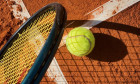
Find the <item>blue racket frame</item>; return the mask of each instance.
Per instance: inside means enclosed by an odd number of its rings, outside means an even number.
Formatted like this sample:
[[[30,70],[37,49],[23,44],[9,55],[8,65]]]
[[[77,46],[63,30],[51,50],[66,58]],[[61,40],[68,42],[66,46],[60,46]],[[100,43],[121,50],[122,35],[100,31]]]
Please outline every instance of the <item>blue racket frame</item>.
[[[51,3],[53,4],[49,4],[41,9],[37,12],[24,23],[12,36],[5,45],[0,52],[0,59],[4,58],[2,56],[12,44],[18,37],[18,33],[22,33],[27,27],[28,26],[39,16],[41,15],[51,7],[55,9],[56,10],[56,14],[55,18],[54,23],[51,30],[49,35],[44,45],[35,61],[31,68],[28,72],[28,74],[27,74],[22,82],[22,84],[30,84],[35,83],[33,84],[38,84],[41,80],[49,66],[57,50],[61,40],[64,30],[65,23],[67,18],[67,15],[65,9],[61,4],[57,3]]]

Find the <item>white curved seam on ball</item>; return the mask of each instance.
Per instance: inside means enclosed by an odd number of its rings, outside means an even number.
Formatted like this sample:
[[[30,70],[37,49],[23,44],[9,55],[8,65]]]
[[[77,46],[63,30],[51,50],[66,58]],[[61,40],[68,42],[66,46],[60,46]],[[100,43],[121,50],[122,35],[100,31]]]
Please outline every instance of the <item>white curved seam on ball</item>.
[[[89,52],[91,48],[91,42],[89,38],[84,35],[78,35],[76,36],[68,36],[68,38],[73,38],[81,36],[85,37],[89,42],[90,46],[89,50],[85,53],[89,53]],[[81,54],[79,55],[83,55],[85,54]]]

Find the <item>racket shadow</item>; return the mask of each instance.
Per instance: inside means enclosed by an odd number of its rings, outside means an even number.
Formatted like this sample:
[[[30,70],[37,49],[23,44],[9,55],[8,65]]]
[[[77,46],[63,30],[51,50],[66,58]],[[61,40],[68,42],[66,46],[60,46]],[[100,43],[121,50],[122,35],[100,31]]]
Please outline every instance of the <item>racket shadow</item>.
[[[101,33],[94,33],[95,39],[96,39],[95,48],[93,50],[87,57],[91,59],[100,61],[109,62],[113,62],[118,61],[122,59],[127,55],[128,55],[127,47],[122,40],[121,40],[110,35],[108,35]],[[127,25],[116,23],[104,21],[104,22],[101,23],[93,27],[99,28],[102,28],[116,30],[123,31],[128,33],[132,33],[138,35],[140,35],[140,30],[139,28]],[[73,24],[72,25],[68,25],[67,28],[74,28],[82,25],[88,21],[92,21],[91,22],[94,20],[70,20],[66,22],[68,23],[66,24],[69,24],[73,22]],[[91,27],[93,26],[88,25],[90,26],[84,26],[87,27]],[[99,22],[98,20],[97,23]],[[94,22],[96,22],[95,20]]]
[[[110,22],[104,21],[103,22],[93,27],[110,29],[122,31],[129,33],[132,33],[138,35],[140,35],[139,31],[140,33],[140,28],[135,27],[123,24]],[[68,24],[72,23],[72,25],[68,25],[67,28],[71,28],[74,27],[72,28],[80,26],[87,22],[87,21],[92,23],[93,22],[97,22],[97,23],[101,21],[89,20],[68,20],[67,23]],[[84,27],[92,27],[91,25],[87,26]]]

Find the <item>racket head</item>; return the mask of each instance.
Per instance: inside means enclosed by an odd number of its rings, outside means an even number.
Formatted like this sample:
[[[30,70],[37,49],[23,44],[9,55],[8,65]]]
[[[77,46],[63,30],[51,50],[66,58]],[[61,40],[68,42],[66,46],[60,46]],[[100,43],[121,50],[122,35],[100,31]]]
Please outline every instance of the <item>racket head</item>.
[[[39,50],[39,52],[35,51],[35,54],[38,53],[36,57],[35,59],[34,57],[34,62],[30,64],[32,68],[26,69],[28,67],[24,66],[22,67],[26,67],[25,69],[21,69],[21,70],[20,74],[18,74],[18,78],[10,82],[11,83],[23,83],[27,84],[29,83],[33,83],[36,79],[41,80],[41,78],[42,76],[49,66],[49,65],[52,60],[60,42],[63,33],[66,20],[66,12],[63,6],[57,3],[53,3],[44,7],[37,12],[24,23],[15,33],[9,40],[5,45],[0,52],[0,67],[6,67],[6,65],[3,65],[3,62],[8,60],[11,61],[8,65],[8,68],[3,68],[9,70],[4,70],[2,74],[1,72],[0,74],[4,75],[5,77],[6,78],[2,78],[2,79],[4,82],[1,83],[6,83],[10,80],[6,74],[6,76],[5,75],[6,71],[11,70],[12,73],[12,71],[10,67],[10,63],[12,64],[14,58],[11,59],[5,58],[5,54],[8,52],[9,48],[10,48],[15,44],[14,42],[18,40],[21,35],[25,35],[23,33],[28,30],[31,24],[32,24],[31,28],[34,27],[33,29],[35,29],[38,27],[40,28],[43,23],[43,27],[47,24],[47,28],[49,24],[49,29],[51,24],[51,29],[48,30],[49,34],[46,35],[46,38],[44,42],[41,47],[42,48],[37,50]],[[46,11],[47,12],[51,12],[52,11],[56,13],[53,16],[53,23],[49,23],[45,23],[45,20],[49,20],[52,18],[49,19],[49,14],[45,16]],[[36,34],[33,34],[33,37],[29,37],[28,36],[29,42],[31,42],[30,39],[35,38]],[[34,22],[40,17],[42,17],[43,16],[43,18],[39,21],[41,22]],[[41,40],[41,36],[37,38]],[[43,74],[40,76],[41,70]],[[13,74],[14,76],[16,72],[14,72]],[[27,34],[31,32],[29,31],[28,31]],[[44,66],[46,66],[46,67],[44,70]],[[17,69],[17,71],[20,70],[20,69]],[[46,19],[42,19],[45,17]],[[12,52],[16,55],[16,53]],[[29,54],[31,53],[26,54],[28,55]],[[44,14],[44,16],[42,15]],[[33,30],[35,31],[37,30]],[[44,31],[43,29],[42,31]],[[25,44],[24,46],[26,46]],[[26,48],[28,48],[27,46]],[[27,57],[29,56],[25,56]],[[46,64],[47,62],[47,66]],[[19,64],[18,66],[20,66]],[[15,65],[14,67],[16,67]],[[38,77],[39,75],[39,79]],[[5,81],[3,80],[5,79]],[[4,59],[6,60],[3,60]],[[27,74],[24,74],[25,73]]]

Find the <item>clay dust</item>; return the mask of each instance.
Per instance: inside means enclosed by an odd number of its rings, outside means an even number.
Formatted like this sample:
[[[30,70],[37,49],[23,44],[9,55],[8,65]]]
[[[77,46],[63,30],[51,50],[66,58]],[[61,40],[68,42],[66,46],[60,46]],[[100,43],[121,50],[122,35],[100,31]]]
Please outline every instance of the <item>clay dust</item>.
[[[138,83],[140,79],[139,76],[139,72],[140,68],[139,65],[139,61],[140,53],[139,55],[140,43],[139,38],[140,36],[136,34],[139,31],[135,31],[135,34],[129,33],[125,31],[118,30],[114,30],[113,28],[117,29],[118,28],[123,28],[136,29],[140,28],[139,21],[139,17],[140,19],[139,13],[140,3],[135,4],[135,5],[128,8],[124,11],[104,22],[92,28],[91,30],[94,34],[97,41],[95,48],[91,54],[85,57],[80,58],[70,54],[67,49],[66,46],[59,48],[55,56],[62,71],[65,77],[69,84],[77,84],[90,83],[88,84],[97,83],[95,84],[102,83]],[[58,2],[62,4],[66,9],[68,14],[68,20],[80,21],[85,20],[89,17],[83,17],[85,13],[86,13],[94,9],[99,6],[108,1],[109,0],[101,0],[103,1],[97,0],[98,1],[94,2],[91,0],[82,0],[78,1],[74,0],[65,1],[51,0],[37,0],[31,1],[27,0],[23,0],[28,10],[31,15],[37,11],[37,10],[50,3],[54,2]],[[64,34],[67,34],[71,29],[75,27],[75,25],[66,28]],[[115,12],[116,11],[111,12],[114,14]],[[128,31],[130,30],[125,29]],[[77,24],[78,26],[78,21]],[[119,23],[117,24],[114,23]],[[110,25],[115,25],[113,26]]]
[[[4,0],[0,0],[0,16],[1,14],[0,19],[0,50],[2,48],[11,36],[12,35],[13,35],[15,31],[19,28],[22,23],[23,22],[19,19],[16,19],[14,16],[12,11],[11,10],[11,5],[15,4],[15,2],[8,1],[8,2]]]
[[[55,56],[64,75],[69,84],[90,83],[139,83],[140,77],[139,73],[140,71],[139,62],[140,52],[139,54],[140,48],[140,42],[139,40],[140,36],[136,34],[129,33],[125,31],[115,30],[112,29],[114,28],[108,25],[116,25],[112,23],[119,23],[115,26],[122,28],[122,25],[129,25],[129,27],[129,28],[138,29],[140,28],[139,21],[140,16],[139,15],[140,6],[140,2],[138,3],[106,21],[92,28],[91,30],[94,34],[96,39],[97,39],[98,43],[93,51],[89,56],[80,58],[72,55],[67,50],[66,46],[61,47],[57,52]],[[50,0],[23,0],[28,10],[31,15],[44,6],[52,2],[58,2],[62,4],[66,8],[68,15],[68,20],[82,20],[87,18],[83,18],[84,12],[88,12],[104,3],[108,1],[109,0],[101,0],[103,1],[97,0],[98,1],[94,2],[91,0],[80,0],[80,2],[75,0],[64,1]],[[1,14],[0,21],[0,49],[5,44],[10,37],[19,27],[22,23],[22,21],[15,19],[12,13],[12,10],[10,13],[10,9],[5,0],[0,0],[0,16]],[[98,56],[104,57],[105,58],[109,56],[109,54],[112,58],[116,58],[113,56],[117,56],[122,58],[118,60],[110,59],[109,60],[98,58]],[[47,80],[45,76],[44,75],[45,79],[42,79],[43,83],[51,83],[54,81],[52,80]],[[68,33],[71,29],[75,27],[74,25],[69,28],[65,28],[65,33]],[[103,45],[102,42],[106,42],[106,44],[110,44],[111,47],[106,48],[106,45]],[[110,38],[108,40],[102,37]],[[113,44],[115,43],[113,42],[118,41],[118,43]],[[121,53],[115,53],[119,51]],[[128,26],[124,26],[127,28]],[[115,13],[114,11],[113,14]],[[138,32],[137,30],[136,33]],[[115,48],[117,49],[112,49]]]

